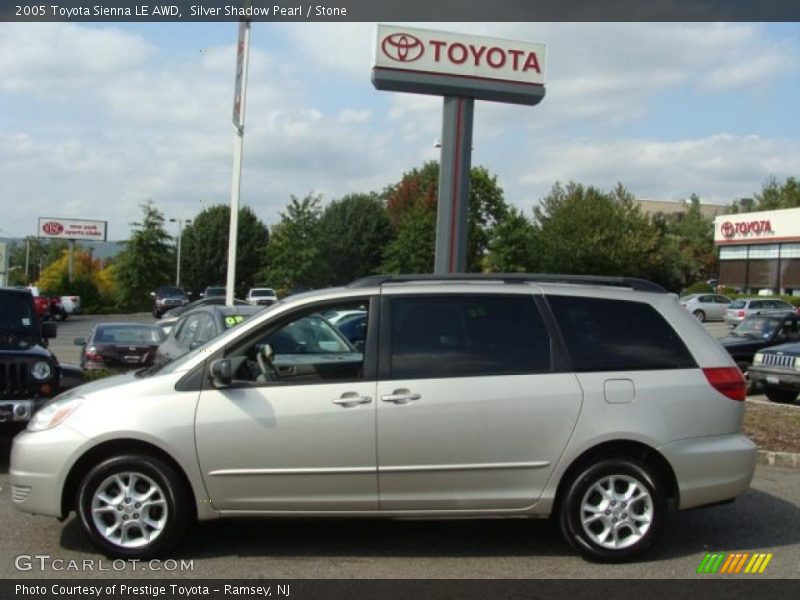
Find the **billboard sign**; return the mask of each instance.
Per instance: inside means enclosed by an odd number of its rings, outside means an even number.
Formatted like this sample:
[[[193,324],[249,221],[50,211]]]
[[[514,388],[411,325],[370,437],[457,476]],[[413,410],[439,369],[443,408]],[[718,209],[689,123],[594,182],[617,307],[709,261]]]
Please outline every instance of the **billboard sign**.
[[[39,217],[37,236],[41,238],[51,238],[73,240],[96,241],[106,241],[107,237],[107,221],[101,221],[53,218]]]
[[[546,48],[544,44],[501,39],[378,24],[374,67],[419,72],[426,72],[459,77],[512,82],[542,86],[545,82],[545,70]]]

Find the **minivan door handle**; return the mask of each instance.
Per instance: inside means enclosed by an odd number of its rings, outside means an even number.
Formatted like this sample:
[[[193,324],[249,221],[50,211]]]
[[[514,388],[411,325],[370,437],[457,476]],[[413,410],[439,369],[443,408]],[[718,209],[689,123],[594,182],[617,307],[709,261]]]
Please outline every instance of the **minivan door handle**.
[[[381,400],[385,402],[389,402],[397,404],[406,404],[412,401],[420,400],[421,395],[417,393],[413,393],[407,389],[397,389],[391,394],[385,395],[381,397]]]
[[[367,404],[371,402],[372,398],[368,396],[362,396],[355,392],[345,392],[340,398],[332,400],[332,403],[338,405],[345,407],[352,407],[363,404]]]

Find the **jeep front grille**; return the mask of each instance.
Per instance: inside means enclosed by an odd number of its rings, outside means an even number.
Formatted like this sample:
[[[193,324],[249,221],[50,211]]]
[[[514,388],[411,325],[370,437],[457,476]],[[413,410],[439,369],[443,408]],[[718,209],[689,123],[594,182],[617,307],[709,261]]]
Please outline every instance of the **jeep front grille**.
[[[796,357],[792,356],[767,353],[763,355],[763,365],[768,366],[772,366],[786,368],[794,368]]]
[[[29,376],[28,365],[23,362],[19,363],[11,362],[0,362],[0,398],[9,398],[24,397],[28,395]]]

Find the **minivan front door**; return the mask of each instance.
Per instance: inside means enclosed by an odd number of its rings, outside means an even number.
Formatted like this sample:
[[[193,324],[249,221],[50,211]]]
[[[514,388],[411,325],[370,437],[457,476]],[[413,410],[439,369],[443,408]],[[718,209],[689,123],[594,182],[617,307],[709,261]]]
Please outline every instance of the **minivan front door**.
[[[375,510],[377,506],[377,485],[375,451],[375,382],[285,385],[208,390],[201,392],[196,415],[196,441],[199,460],[211,504],[218,510],[263,511],[308,511]]]

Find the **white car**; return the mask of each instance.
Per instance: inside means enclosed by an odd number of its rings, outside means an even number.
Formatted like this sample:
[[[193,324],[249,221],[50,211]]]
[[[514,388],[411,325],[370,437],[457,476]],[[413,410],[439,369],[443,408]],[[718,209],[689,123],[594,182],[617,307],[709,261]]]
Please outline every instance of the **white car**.
[[[273,304],[278,300],[274,289],[265,287],[261,287],[257,288],[251,288],[248,293],[245,299],[247,302],[253,305],[258,305],[267,306]]]

